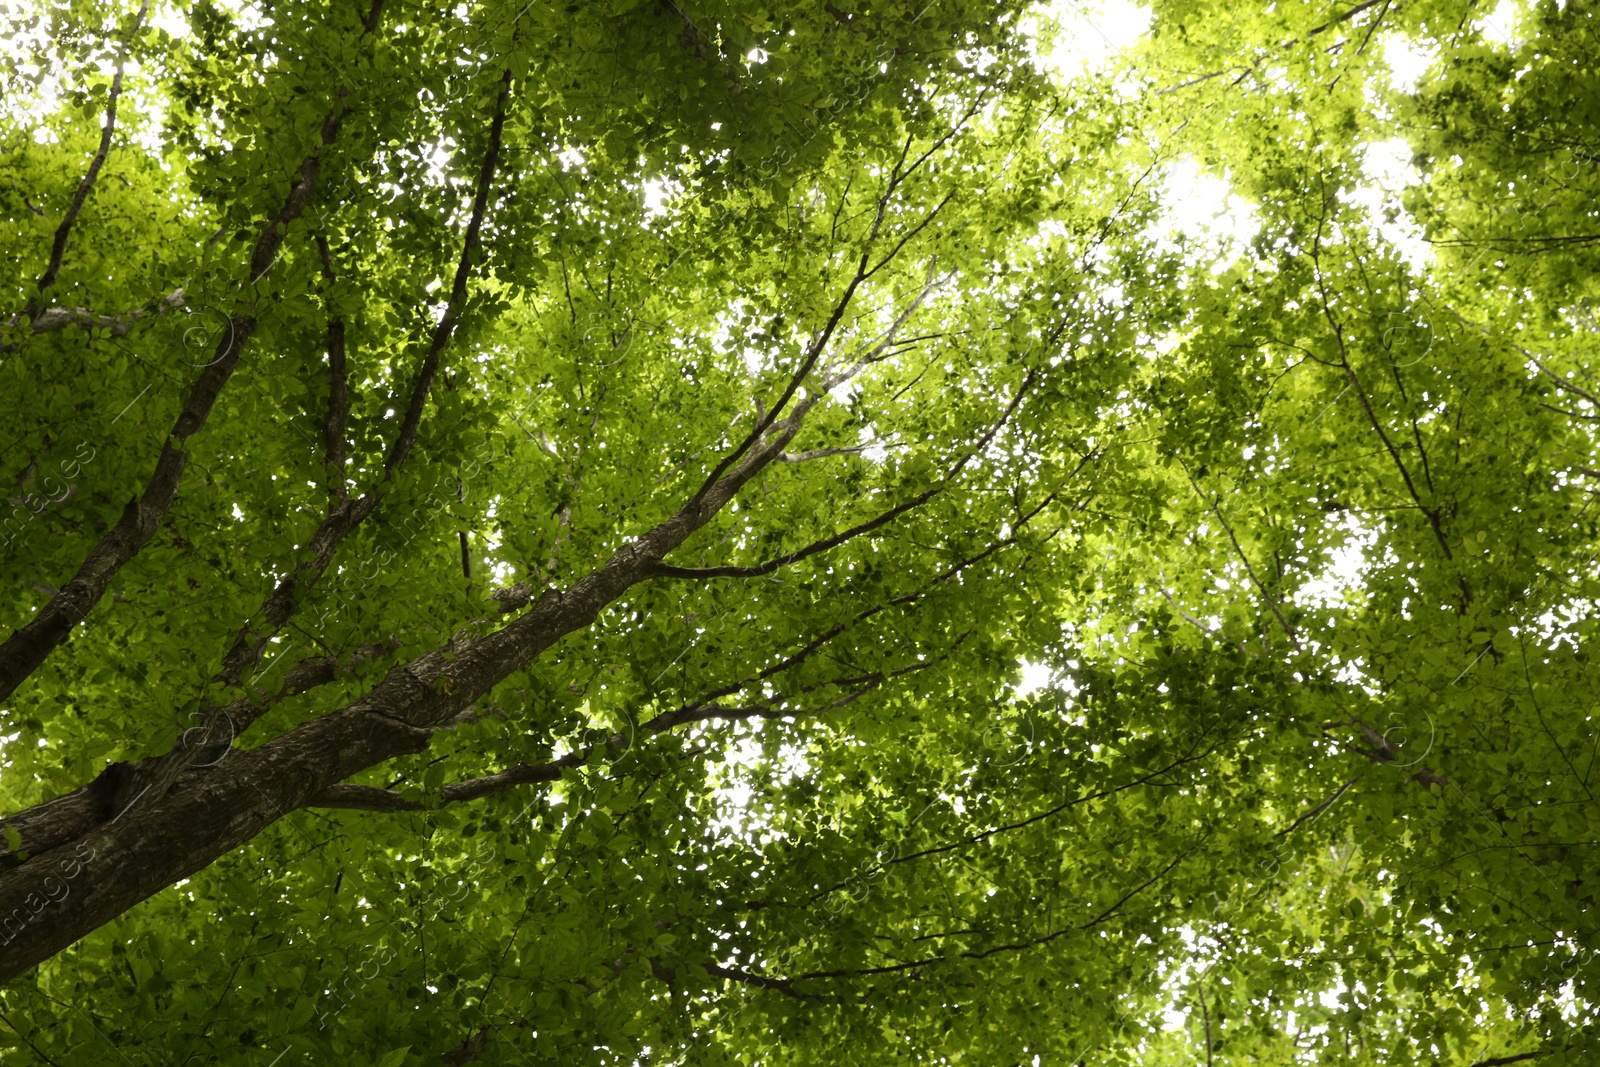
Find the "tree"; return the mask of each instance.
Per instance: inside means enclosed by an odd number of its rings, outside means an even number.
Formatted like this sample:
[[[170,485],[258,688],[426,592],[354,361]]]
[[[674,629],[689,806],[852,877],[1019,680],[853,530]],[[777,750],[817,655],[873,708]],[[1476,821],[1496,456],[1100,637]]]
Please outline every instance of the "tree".
[[[1594,1052],[1592,617],[1596,388],[1591,384],[1594,92],[1587,11],[1540,2],[1502,35],[1460,1],[1246,9],[1162,2],[1136,47],[1078,73],[1060,66],[1083,29],[1074,12],[948,4],[429,6],[398,2],[151,8],[39,5],[10,23],[4,141],[6,475],[16,485],[3,537],[0,1017],[16,1062],[325,1060],[384,1063],[1174,1062],[1581,1063]],[[1227,180],[1239,226],[1207,229],[1173,215],[1203,174]],[[1389,76],[1408,46],[1433,62],[1414,92]],[[1412,177],[1385,196],[1371,176],[1383,157]]]

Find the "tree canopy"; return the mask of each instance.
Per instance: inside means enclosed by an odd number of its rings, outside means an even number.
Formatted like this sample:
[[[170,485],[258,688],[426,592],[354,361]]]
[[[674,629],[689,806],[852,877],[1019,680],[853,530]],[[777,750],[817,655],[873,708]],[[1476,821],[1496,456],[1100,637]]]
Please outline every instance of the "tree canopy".
[[[0,1056],[6,1063],[691,1064],[1590,1064],[1599,1000],[1596,626],[1600,82],[1592,5],[1566,0],[1111,4],[543,2],[31,0],[8,7],[0,37],[0,478]]]

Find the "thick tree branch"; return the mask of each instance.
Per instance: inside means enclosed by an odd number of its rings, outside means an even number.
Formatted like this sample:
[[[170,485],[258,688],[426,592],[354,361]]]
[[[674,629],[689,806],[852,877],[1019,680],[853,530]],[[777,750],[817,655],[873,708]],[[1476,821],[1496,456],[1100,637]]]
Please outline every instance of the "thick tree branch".
[[[344,425],[348,410],[343,319],[334,315],[329,322],[330,397],[324,431],[324,445],[329,471],[330,512],[310,539],[311,558],[299,565],[275,587],[262,606],[257,623],[243,626],[226,656],[219,678],[224,684],[241,687],[271,641],[293,615],[299,600],[324,574],[342,540],[376,510],[383,491],[411,447],[440,355],[451,337],[466,297],[466,283],[472,256],[477,250],[489,190],[501,148],[509,85],[509,72],[502,80],[457,275],[445,315],[434,332],[408,407],[408,420],[398,433],[380,481],[353,503],[349,501],[344,475]],[[119,788],[114,806],[117,816],[140,797],[163,795],[190,764],[215,762],[209,751],[213,742],[229,745],[266,710],[266,701],[241,699],[211,712],[205,730],[207,745],[181,744],[158,759],[142,763],[135,774]],[[323,234],[316,236],[325,281],[334,282],[331,253]]]
[[[142,794],[148,799],[152,772],[166,761],[167,757],[152,757],[137,764],[113,763],[86,786],[37,804],[0,820],[0,868],[17,864],[21,858],[65,845],[126,809],[131,799]],[[208,765],[223,757],[234,738],[232,723],[256,716],[280,701],[348,676],[366,663],[397,650],[400,642],[393,640],[361,647],[343,656],[327,656],[304,660],[288,670],[277,692],[255,691],[220,709],[204,726],[185,731],[174,750],[185,755],[178,768],[180,772],[193,764]],[[4,836],[11,831],[18,835],[19,848],[11,849]]]
[[[704,525],[788,446],[810,410],[826,393],[805,397],[710,488],[699,492],[662,523],[618,549],[608,560],[561,592],[549,592],[502,629],[477,639],[462,638],[391,669],[368,693],[349,705],[293,729],[257,748],[236,752],[212,766],[192,771],[176,788],[92,829],[73,843],[81,859],[63,860],[60,848],[34,856],[0,875],[0,916],[17,915],[21,921],[0,947],[0,983],[11,979],[176,880],[186,877],[247,841],[288,812],[307,805],[326,788],[389,759],[425,750],[435,732],[447,727],[490,689],[531,662],[563,636],[592,625],[602,609],[649,575],[652,565]],[[70,895],[51,905],[48,922],[29,902],[47,899],[47,884],[59,884],[58,864],[73,862],[81,875]]]
[[[311,803],[323,790],[390,759],[426,750],[436,732],[456,724],[477,701],[518,670],[524,669],[564,636],[591,626],[604,608],[651,575],[655,565],[705,525],[789,446],[813,407],[829,394],[816,391],[795,397],[859,286],[864,259],[784,396],[785,416],[766,415],[761,428],[718,464],[714,475],[664,521],[622,545],[604,562],[563,590],[548,590],[503,628],[477,637],[465,630],[443,646],[392,668],[362,697],[253,749],[233,751],[210,767],[192,768],[170,791],[93,828],[74,842],[79,874],[70,895],[51,906],[48,923],[29,917],[39,913],[29,905],[57,879],[64,848],[34,855],[0,876],[0,915],[20,915],[0,946],[0,983],[17,975],[176,880],[190,875],[247,841],[287,813]],[[880,200],[880,221],[888,196]]]

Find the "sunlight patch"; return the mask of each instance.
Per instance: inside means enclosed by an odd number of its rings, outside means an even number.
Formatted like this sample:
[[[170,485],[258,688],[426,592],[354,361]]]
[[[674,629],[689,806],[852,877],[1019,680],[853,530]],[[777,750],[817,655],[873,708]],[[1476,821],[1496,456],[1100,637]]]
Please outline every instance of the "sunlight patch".
[[[765,845],[783,835],[773,827],[774,815],[770,800],[756,804],[756,771],[767,768],[778,781],[792,781],[810,776],[812,768],[801,745],[790,743],[780,744],[776,762],[769,765],[760,736],[763,723],[758,720],[750,724],[751,731],[727,746],[722,759],[713,771],[716,782],[712,791],[719,813],[707,822],[715,836],[724,841],[740,840],[750,845]]]
[[[647,179],[643,184],[644,204],[646,218],[654,218],[667,214],[670,210],[669,205],[684,191],[681,183],[665,178]]]
[[[1374,231],[1393,247],[1397,255],[1412,271],[1420,273],[1431,261],[1432,249],[1421,228],[1401,204],[1400,197],[1405,189],[1420,182],[1421,178],[1412,163],[1413,151],[1408,142],[1399,137],[1367,144],[1361,154],[1366,182],[1343,195],[1344,201],[1363,208],[1371,218]]]
[[[153,9],[148,21],[151,27],[164,31],[173,39],[181,39],[190,35],[190,26],[185,12],[174,6],[163,5]]]
[[[1022,23],[1023,31],[1034,40],[1034,63],[1037,70],[1052,76],[1057,83],[1064,85],[1080,75],[1103,67],[1110,60],[1133,45],[1148,30],[1152,17],[1152,9],[1124,0],[1107,0],[1088,6],[1064,0],[1053,0],[1041,5]]]
[[[1383,41],[1383,52],[1385,60],[1390,69],[1390,82],[1395,91],[1408,95],[1416,93],[1422,78],[1439,56],[1438,46],[1430,42],[1419,42],[1397,33],[1386,35]]]
[[[1049,685],[1053,679],[1053,672],[1050,665],[1023,660],[1019,664],[1021,676],[1014,690],[1016,697],[1025,697]]]
[[[1343,606],[1351,595],[1364,589],[1367,552],[1377,545],[1381,529],[1366,526],[1353,516],[1346,514],[1339,524],[1346,532],[1346,539],[1330,553],[1328,566],[1296,591],[1294,600],[1302,605],[1329,608]]]
[[[1159,253],[1172,254],[1188,244],[1186,260],[1192,267],[1210,257],[1212,273],[1220,273],[1246,252],[1260,225],[1254,206],[1233,192],[1229,179],[1205,173],[1195,158],[1185,157],[1168,166],[1163,177],[1161,199],[1162,209],[1161,218],[1146,231],[1146,236],[1153,239]]]
[[[1494,10],[1480,19],[1475,24],[1484,40],[1494,45],[1516,51],[1524,42],[1517,32],[1523,5],[1516,0],[1501,0]]]

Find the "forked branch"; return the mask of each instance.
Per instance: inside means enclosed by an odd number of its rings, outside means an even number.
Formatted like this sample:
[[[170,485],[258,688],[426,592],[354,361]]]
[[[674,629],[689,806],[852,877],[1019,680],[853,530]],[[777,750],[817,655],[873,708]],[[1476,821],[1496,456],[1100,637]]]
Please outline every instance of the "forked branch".
[[[253,311],[242,310],[232,315],[211,359],[199,373],[169,434],[142,494],[129,502],[117,523],[93,547],[73,577],[23,626],[0,643],[0,700],[8,696],[37,668],[101,599],[118,571],[143,548],[175,502],[188,457],[183,445],[203,427],[258,323]],[[337,140],[344,119],[350,110],[347,89],[322,121],[320,144],[300,163],[295,181],[276,215],[261,228],[248,261],[252,285],[274,264],[290,223],[301,217],[316,189],[324,155]],[[375,0],[367,25],[374,26],[383,0]]]

